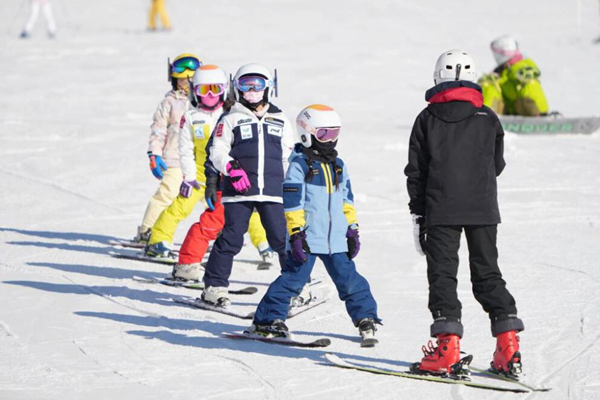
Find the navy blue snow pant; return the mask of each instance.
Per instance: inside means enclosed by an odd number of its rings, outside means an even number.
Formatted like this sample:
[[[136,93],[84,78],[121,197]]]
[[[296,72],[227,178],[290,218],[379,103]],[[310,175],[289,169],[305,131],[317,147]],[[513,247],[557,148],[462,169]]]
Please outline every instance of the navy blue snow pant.
[[[286,321],[291,298],[300,294],[310,275],[316,261],[317,257],[323,261],[327,271],[337,288],[340,300],[344,301],[349,315],[356,326],[360,319],[370,317],[379,322],[377,315],[377,305],[373,297],[367,280],[356,271],[355,263],[349,259],[346,253],[326,254],[309,254],[306,262],[298,263],[288,251],[287,261],[280,276],[271,284],[265,295],[259,304],[253,320],[258,324],[268,324],[277,319]]]
[[[278,253],[280,264],[283,268],[287,257],[285,249],[286,237],[286,225],[283,204],[272,202],[249,202],[224,203],[225,213],[225,224],[220,236],[216,240],[212,249],[206,266],[203,280],[206,286],[228,287],[233,264],[233,259],[240,251],[243,245],[243,238],[248,229],[251,215],[255,208],[260,216],[261,222],[266,232],[268,242],[272,250]]]
[[[464,229],[469,251],[469,262],[473,294],[490,318],[493,337],[501,333],[512,330],[523,331],[524,327],[523,323],[517,316],[517,310],[514,298],[507,289],[498,265],[497,234],[497,225],[483,225],[481,226],[427,226],[426,251],[428,268],[427,272],[429,284],[429,309],[434,319],[430,332],[432,337],[446,333],[455,334],[462,337],[463,329],[461,321],[461,305],[457,293],[457,278],[459,262],[458,254],[461,234]]]

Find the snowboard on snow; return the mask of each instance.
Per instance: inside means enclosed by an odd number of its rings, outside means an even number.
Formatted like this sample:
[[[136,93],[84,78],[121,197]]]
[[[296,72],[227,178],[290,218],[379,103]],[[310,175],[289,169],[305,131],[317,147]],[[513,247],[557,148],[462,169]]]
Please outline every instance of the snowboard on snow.
[[[165,278],[150,278],[135,276],[132,279],[139,282],[160,284],[173,287],[180,287],[190,289],[199,290],[203,290],[205,286],[203,282],[183,281],[167,277]],[[228,290],[228,293],[234,295],[250,295],[255,293],[259,290],[256,287],[252,286],[242,288],[238,289],[232,289]]]
[[[313,348],[321,348],[329,346],[331,344],[331,340],[327,338],[322,338],[312,341],[300,341],[292,338],[288,338],[266,337],[260,335],[254,334],[247,332],[242,333],[222,333],[226,337],[232,339],[252,340],[281,345],[294,347]]]
[[[576,133],[589,134],[594,132],[600,128],[600,117],[577,117],[571,118],[560,116],[545,116],[537,117],[511,116],[503,115],[499,117],[505,131],[524,134],[544,134],[567,133]]]
[[[448,384],[457,384],[476,388],[483,389],[507,392],[522,393],[529,393],[531,390],[524,387],[504,386],[497,384],[493,384],[481,382],[476,382],[465,379],[456,379],[448,377],[418,374],[410,371],[393,371],[372,366],[361,366],[345,360],[334,354],[329,353],[324,356],[330,364],[337,367],[371,373],[375,374],[392,376]]]

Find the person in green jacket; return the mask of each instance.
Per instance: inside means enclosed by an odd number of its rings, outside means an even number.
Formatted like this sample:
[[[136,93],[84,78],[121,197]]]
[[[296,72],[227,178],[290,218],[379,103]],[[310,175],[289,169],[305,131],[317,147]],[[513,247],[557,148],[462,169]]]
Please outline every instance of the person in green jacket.
[[[498,65],[493,72],[480,78],[479,83],[482,88],[485,105],[493,109],[497,114],[529,116],[538,116],[548,114],[549,107],[539,79],[541,73],[534,61],[528,58],[524,58],[515,39],[509,36],[503,36],[491,42],[491,49]]]

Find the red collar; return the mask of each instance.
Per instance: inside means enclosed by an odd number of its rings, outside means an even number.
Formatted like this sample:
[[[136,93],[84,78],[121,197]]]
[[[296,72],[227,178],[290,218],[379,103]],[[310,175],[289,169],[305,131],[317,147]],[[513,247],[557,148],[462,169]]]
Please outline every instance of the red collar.
[[[481,108],[483,105],[483,95],[478,91],[474,89],[465,87],[458,87],[445,90],[434,95],[428,102],[432,104],[439,103],[445,103],[455,101],[466,101],[471,103],[477,108]]]

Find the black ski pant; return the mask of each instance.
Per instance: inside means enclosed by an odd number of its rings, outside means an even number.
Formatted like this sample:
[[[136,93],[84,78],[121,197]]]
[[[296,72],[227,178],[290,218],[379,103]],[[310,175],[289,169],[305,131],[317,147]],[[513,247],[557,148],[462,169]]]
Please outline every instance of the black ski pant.
[[[243,245],[243,238],[248,229],[250,217],[255,208],[259,213],[262,225],[266,232],[268,243],[272,250],[278,253],[282,269],[286,262],[287,256],[285,249],[286,245],[286,222],[282,203],[245,201],[245,202],[224,203],[225,213],[225,224],[221,234],[215,242],[207,263],[203,280],[206,286],[228,287],[233,264],[233,258],[240,252]]]
[[[469,251],[469,263],[473,294],[490,318],[493,336],[511,330],[524,330],[522,321],[516,317],[517,312],[515,300],[508,290],[497,263],[498,253],[496,244],[497,232],[497,225],[472,226],[427,226],[426,253],[428,266],[429,298],[428,307],[435,321],[431,328],[431,337],[446,333],[456,334],[462,337],[463,329],[461,322],[461,305],[457,293],[457,278],[459,262],[458,252],[460,245],[461,234],[464,229]]]

